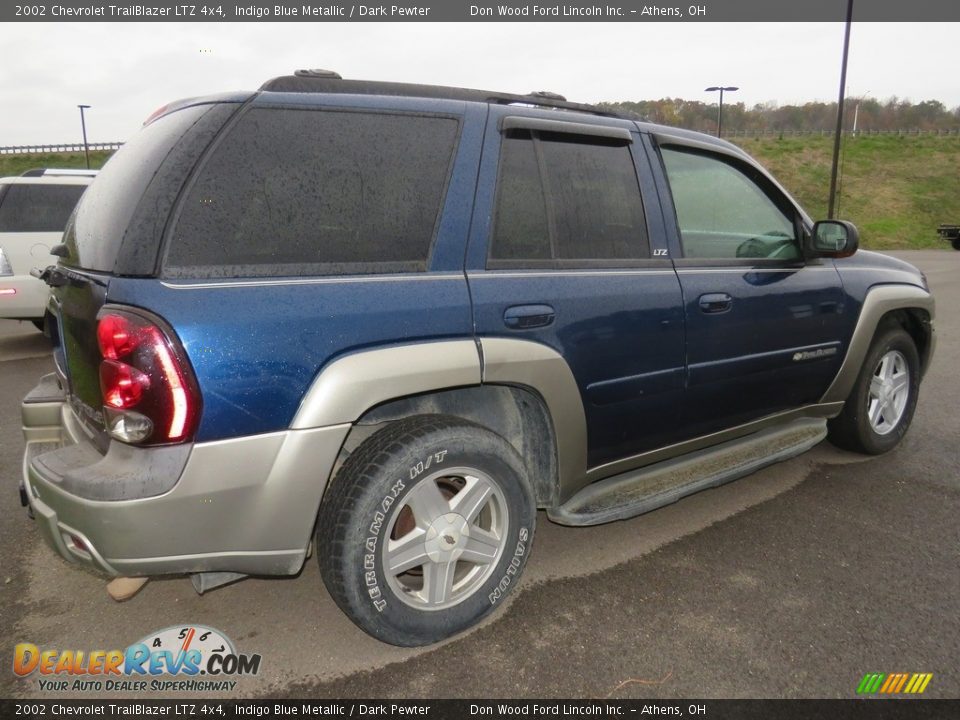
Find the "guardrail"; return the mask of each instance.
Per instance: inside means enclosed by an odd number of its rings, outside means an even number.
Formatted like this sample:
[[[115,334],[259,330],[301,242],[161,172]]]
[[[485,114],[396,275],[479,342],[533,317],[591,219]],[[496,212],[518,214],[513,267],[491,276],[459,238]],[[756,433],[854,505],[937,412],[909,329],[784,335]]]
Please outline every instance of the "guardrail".
[[[84,143],[73,143],[71,144],[53,144],[10,146],[0,147],[0,155],[19,155],[63,153],[72,152],[84,152]],[[115,150],[120,148],[124,144],[121,142],[103,142],[99,143],[88,143],[87,147],[91,150]]]

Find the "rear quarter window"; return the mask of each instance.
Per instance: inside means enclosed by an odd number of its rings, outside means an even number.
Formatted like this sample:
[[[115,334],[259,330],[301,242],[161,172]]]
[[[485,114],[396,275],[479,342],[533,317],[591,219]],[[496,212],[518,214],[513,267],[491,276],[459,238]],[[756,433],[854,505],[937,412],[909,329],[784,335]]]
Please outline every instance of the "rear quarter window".
[[[62,260],[64,264],[102,272],[115,272],[124,242],[141,245],[140,249],[147,257],[141,272],[133,272],[129,274],[145,274],[153,269],[159,249],[160,235],[142,231],[144,209],[159,228],[168,217],[172,203],[151,195],[148,189],[161,172],[164,163],[191,128],[201,124],[201,119],[208,118],[215,129],[223,125],[225,114],[232,112],[232,108],[204,104],[181,109],[153,121],[134,135],[106,164],[88,190],[65,234],[64,241],[69,250],[69,257]],[[196,161],[194,152],[176,162],[165,183],[175,193]],[[132,228],[136,237],[128,237]]]
[[[164,263],[164,274],[177,277],[225,277],[412,272],[426,269],[452,162],[460,122],[452,117],[314,109],[252,108],[243,115],[213,151],[183,201]]]
[[[0,232],[63,232],[69,218],[87,185],[21,184],[8,185],[0,203]]]

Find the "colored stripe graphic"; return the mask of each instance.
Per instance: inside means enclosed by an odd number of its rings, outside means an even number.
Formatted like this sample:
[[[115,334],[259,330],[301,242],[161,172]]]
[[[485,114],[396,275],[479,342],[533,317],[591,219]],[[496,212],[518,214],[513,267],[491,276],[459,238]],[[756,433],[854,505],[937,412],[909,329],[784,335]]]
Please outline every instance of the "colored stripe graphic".
[[[867,673],[864,677],[857,689],[857,693],[864,694],[871,694],[877,692],[881,683],[886,676],[881,673]]]
[[[919,694],[924,692],[932,679],[932,673],[867,673],[863,677],[856,690],[857,694],[872,694],[876,693],[887,694]]]

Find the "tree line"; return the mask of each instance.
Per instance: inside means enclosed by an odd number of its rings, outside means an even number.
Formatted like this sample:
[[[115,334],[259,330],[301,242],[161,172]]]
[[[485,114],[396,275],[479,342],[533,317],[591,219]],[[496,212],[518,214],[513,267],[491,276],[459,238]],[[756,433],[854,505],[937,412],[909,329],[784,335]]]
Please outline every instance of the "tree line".
[[[960,127],[960,107],[949,109],[940,101],[928,100],[914,104],[908,100],[893,97],[883,101],[871,98],[846,98],[844,113],[844,130],[852,130],[855,117],[857,130],[942,130]],[[760,103],[749,108],[742,102],[728,102],[726,97],[723,108],[723,125],[725,130],[768,131],[806,131],[833,130],[836,125],[837,103],[811,102],[800,105],[779,105],[775,102]],[[601,107],[626,115],[651,122],[710,133],[716,130],[718,104],[674,98],[654,100],[600,103]]]

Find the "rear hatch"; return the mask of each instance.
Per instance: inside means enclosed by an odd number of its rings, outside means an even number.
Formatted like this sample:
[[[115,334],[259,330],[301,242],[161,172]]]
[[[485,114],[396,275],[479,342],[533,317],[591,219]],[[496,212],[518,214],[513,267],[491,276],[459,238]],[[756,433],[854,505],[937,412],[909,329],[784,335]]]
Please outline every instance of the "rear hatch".
[[[52,289],[47,318],[57,371],[72,407],[102,451],[109,442],[104,426],[99,374],[102,359],[97,340],[97,315],[108,301],[112,277],[155,277],[165,228],[179,194],[199,158],[245,97],[231,97],[185,104],[149,123],[113,156],[90,187],[68,223],[64,236],[64,251],[57,265],[48,268],[44,277]]]

